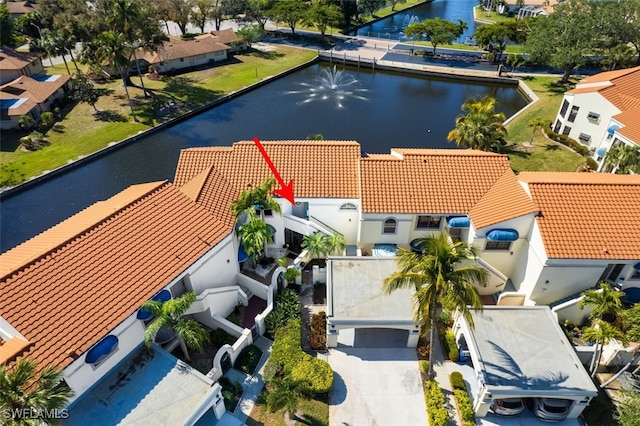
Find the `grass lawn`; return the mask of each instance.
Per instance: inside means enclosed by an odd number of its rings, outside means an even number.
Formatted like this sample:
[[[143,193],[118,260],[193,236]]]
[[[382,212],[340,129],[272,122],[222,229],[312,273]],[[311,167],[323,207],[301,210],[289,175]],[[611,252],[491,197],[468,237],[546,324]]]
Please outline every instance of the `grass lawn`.
[[[408,0],[404,3],[400,3],[396,5],[395,10],[391,11],[392,7],[388,6],[378,10],[372,15],[361,15],[362,25],[387,16],[394,14],[412,7],[425,2],[425,0]]]
[[[264,390],[260,395],[249,417],[246,422],[248,426],[285,426],[284,417],[284,409],[279,410],[274,413],[270,412],[267,407],[265,397],[266,394]],[[329,408],[327,399],[321,400],[312,399],[300,401],[299,413],[304,413],[305,424],[312,426],[328,426],[329,422]]]
[[[19,140],[26,132],[3,132],[0,153],[0,187],[15,185],[29,178],[58,167],[147,129],[158,123],[156,116],[157,109],[168,101],[195,107],[247,86],[308,61],[316,56],[316,51],[278,45],[273,52],[254,51],[236,56],[231,61],[210,69],[188,73],[156,81],[145,79],[145,86],[153,91],[155,97],[145,98],[142,90],[134,87],[129,88],[139,122],[133,122],[121,79],[95,85],[103,93],[96,106],[101,111],[98,115],[88,104],[81,103],[74,106],[46,135],[51,144],[37,151],[27,152],[20,150]],[[46,69],[49,74],[67,74],[64,65]],[[134,84],[141,84],[137,76],[132,78]]]
[[[488,12],[483,9],[482,6],[475,6],[474,9],[476,18],[486,21],[490,21],[495,23],[502,22],[514,22],[516,19],[515,15],[511,17],[504,15],[500,14],[495,11]]]
[[[550,140],[543,135],[541,129],[537,128],[533,142],[534,146],[530,148],[523,146],[523,142],[530,142],[533,128],[527,125],[533,119],[538,118],[552,122],[555,118],[563,96],[564,91],[569,88],[555,85],[556,77],[525,77],[525,82],[537,95],[540,99],[523,114],[507,125],[509,143],[502,152],[508,154],[512,168],[517,171],[574,171],[585,162],[585,158],[562,145]]]

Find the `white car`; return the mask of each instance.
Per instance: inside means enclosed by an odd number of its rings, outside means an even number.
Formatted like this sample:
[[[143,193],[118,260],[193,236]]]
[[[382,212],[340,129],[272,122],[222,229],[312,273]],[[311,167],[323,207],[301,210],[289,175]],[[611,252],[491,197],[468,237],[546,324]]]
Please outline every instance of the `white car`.
[[[491,408],[494,413],[498,415],[509,416],[517,415],[521,413],[524,409],[524,404],[522,398],[510,398],[506,399],[496,399],[492,405]]]
[[[534,412],[536,416],[545,421],[561,421],[565,419],[569,412],[570,405],[570,401],[564,399],[546,398],[535,398],[534,403]]]

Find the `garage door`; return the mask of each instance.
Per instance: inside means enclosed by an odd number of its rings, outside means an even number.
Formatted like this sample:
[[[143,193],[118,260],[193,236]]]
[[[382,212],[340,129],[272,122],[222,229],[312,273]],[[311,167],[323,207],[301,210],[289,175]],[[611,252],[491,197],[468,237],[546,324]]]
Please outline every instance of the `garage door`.
[[[357,329],[348,329],[340,330],[338,338],[339,346],[366,348],[406,348],[409,335],[409,330],[403,330],[380,328],[359,328]]]

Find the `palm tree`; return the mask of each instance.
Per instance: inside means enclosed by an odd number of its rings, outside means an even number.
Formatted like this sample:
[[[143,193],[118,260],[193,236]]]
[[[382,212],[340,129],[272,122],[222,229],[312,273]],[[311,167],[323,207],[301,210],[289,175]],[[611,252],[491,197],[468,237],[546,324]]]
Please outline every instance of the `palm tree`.
[[[244,248],[246,254],[252,258],[254,262],[258,260],[267,243],[272,241],[271,233],[266,223],[253,213],[249,213],[250,218],[248,222],[240,226],[237,232],[241,243]]]
[[[122,32],[106,31],[100,34],[96,40],[97,46],[95,53],[97,59],[100,63],[105,62],[109,63],[112,67],[119,71],[122,78],[127,98],[131,111],[132,117],[138,122],[128,90],[128,73],[131,55],[133,50],[127,41],[125,36]]]
[[[502,141],[506,135],[507,131],[503,124],[506,118],[504,113],[495,113],[496,99],[488,96],[486,96],[479,100],[472,98],[466,100],[462,106],[462,110],[467,113],[459,115],[456,119],[456,128],[450,131],[447,137],[449,141],[455,141],[458,146],[463,145],[472,149],[477,149],[485,151],[499,151]]]
[[[259,185],[255,187],[251,187],[242,191],[238,200],[231,201],[231,209],[237,219],[242,213],[248,210],[254,210],[256,206],[259,208],[261,216],[264,210],[271,210],[281,215],[282,214],[280,205],[271,195],[277,183],[275,178],[271,177],[266,179]]]
[[[451,243],[445,232],[419,240],[417,245],[422,248],[421,254],[400,248],[397,253],[397,261],[399,269],[384,280],[382,289],[388,294],[400,288],[413,288],[417,291],[414,296],[416,306],[415,313],[415,320],[420,323],[422,333],[430,332],[430,360],[433,360],[433,343],[436,339],[435,322],[439,309],[443,307],[451,311],[458,310],[473,327],[473,321],[469,307],[475,310],[481,310],[482,302],[474,284],[485,286],[488,281],[487,271],[474,265],[467,264],[476,258],[477,248],[464,242]],[[433,362],[429,362],[428,378],[433,378]]]
[[[272,413],[282,408],[285,408],[285,418],[287,414],[294,417],[297,410],[301,399],[310,399],[311,393],[309,382],[305,380],[296,381],[288,377],[276,378],[269,381],[269,388],[267,396],[267,406]]]
[[[325,258],[331,251],[330,242],[324,234],[320,232],[317,232],[311,235],[305,236],[304,235],[301,247],[307,250],[309,254],[312,258]]]
[[[342,255],[346,248],[346,244],[345,239],[343,235],[335,232],[329,236],[325,236],[327,243],[329,247],[329,254],[336,255]]]
[[[45,411],[49,412],[62,409],[66,406],[68,399],[74,394],[71,390],[62,380],[62,373],[52,365],[48,365],[38,373],[37,362],[30,358],[20,358],[10,366],[5,364],[0,367],[0,408],[7,425],[25,425],[38,424],[37,419],[17,418],[7,418],[7,413],[28,413],[32,411],[39,413]]]
[[[611,324],[617,322],[620,313],[622,309],[622,297],[624,293],[614,289],[606,282],[599,283],[600,290],[591,289],[582,292],[581,297],[578,303],[578,307],[582,309],[586,306],[592,307],[593,309],[590,315],[591,320],[603,320]]]
[[[155,340],[157,333],[162,329],[170,329],[177,337],[186,359],[191,360],[186,346],[202,352],[205,343],[209,341],[209,336],[207,332],[200,323],[194,320],[186,319],[182,317],[189,308],[196,300],[196,294],[192,292],[188,292],[177,298],[169,300],[165,302],[149,300],[144,303],[142,308],[152,313],[156,318],[145,331],[144,337],[146,346],[151,346]]]
[[[531,137],[529,143],[530,146],[533,146],[533,141],[537,128],[543,126],[545,121],[538,117],[532,119],[528,122],[528,126],[533,128]]]
[[[619,143],[611,147],[606,153],[604,159],[605,170],[612,173],[619,174],[640,173],[640,148],[631,146],[623,143]]]
[[[624,334],[608,323],[599,319],[593,321],[592,325],[583,331],[583,338],[588,342],[595,344],[594,353],[590,365],[590,369],[591,377],[594,378],[598,368],[599,362],[602,352],[603,346],[609,343],[614,338],[622,339]]]

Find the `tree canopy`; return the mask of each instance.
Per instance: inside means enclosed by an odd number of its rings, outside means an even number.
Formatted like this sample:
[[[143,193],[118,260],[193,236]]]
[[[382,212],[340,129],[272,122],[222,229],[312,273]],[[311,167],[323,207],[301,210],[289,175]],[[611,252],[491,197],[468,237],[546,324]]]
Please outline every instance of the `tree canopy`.
[[[474,34],[475,39],[479,45],[486,48],[491,45],[496,52],[493,60],[499,62],[506,47],[507,43],[511,42],[516,43],[522,43],[526,40],[528,28],[524,20],[519,20],[510,22],[502,22],[491,24],[478,26]]]
[[[436,46],[444,44],[450,44],[459,37],[464,31],[463,27],[460,23],[456,23],[438,18],[431,19],[427,19],[421,22],[411,24],[405,28],[404,32],[407,37],[419,37],[424,36],[429,43],[433,46],[433,54],[436,55]]]
[[[458,116],[455,121],[456,127],[450,131],[447,137],[449,141],[454,141],[458,146],[462,145],[472,149],[477,149],[485,151],[499,151],[503,139],[506,135],[507,131],[503,124],[506,118],[504,114],[495,112],[496,99],[485,95],[482,99],[478,100],[474,98],[467,99],[462,106],[462,110],[467,113]]]

